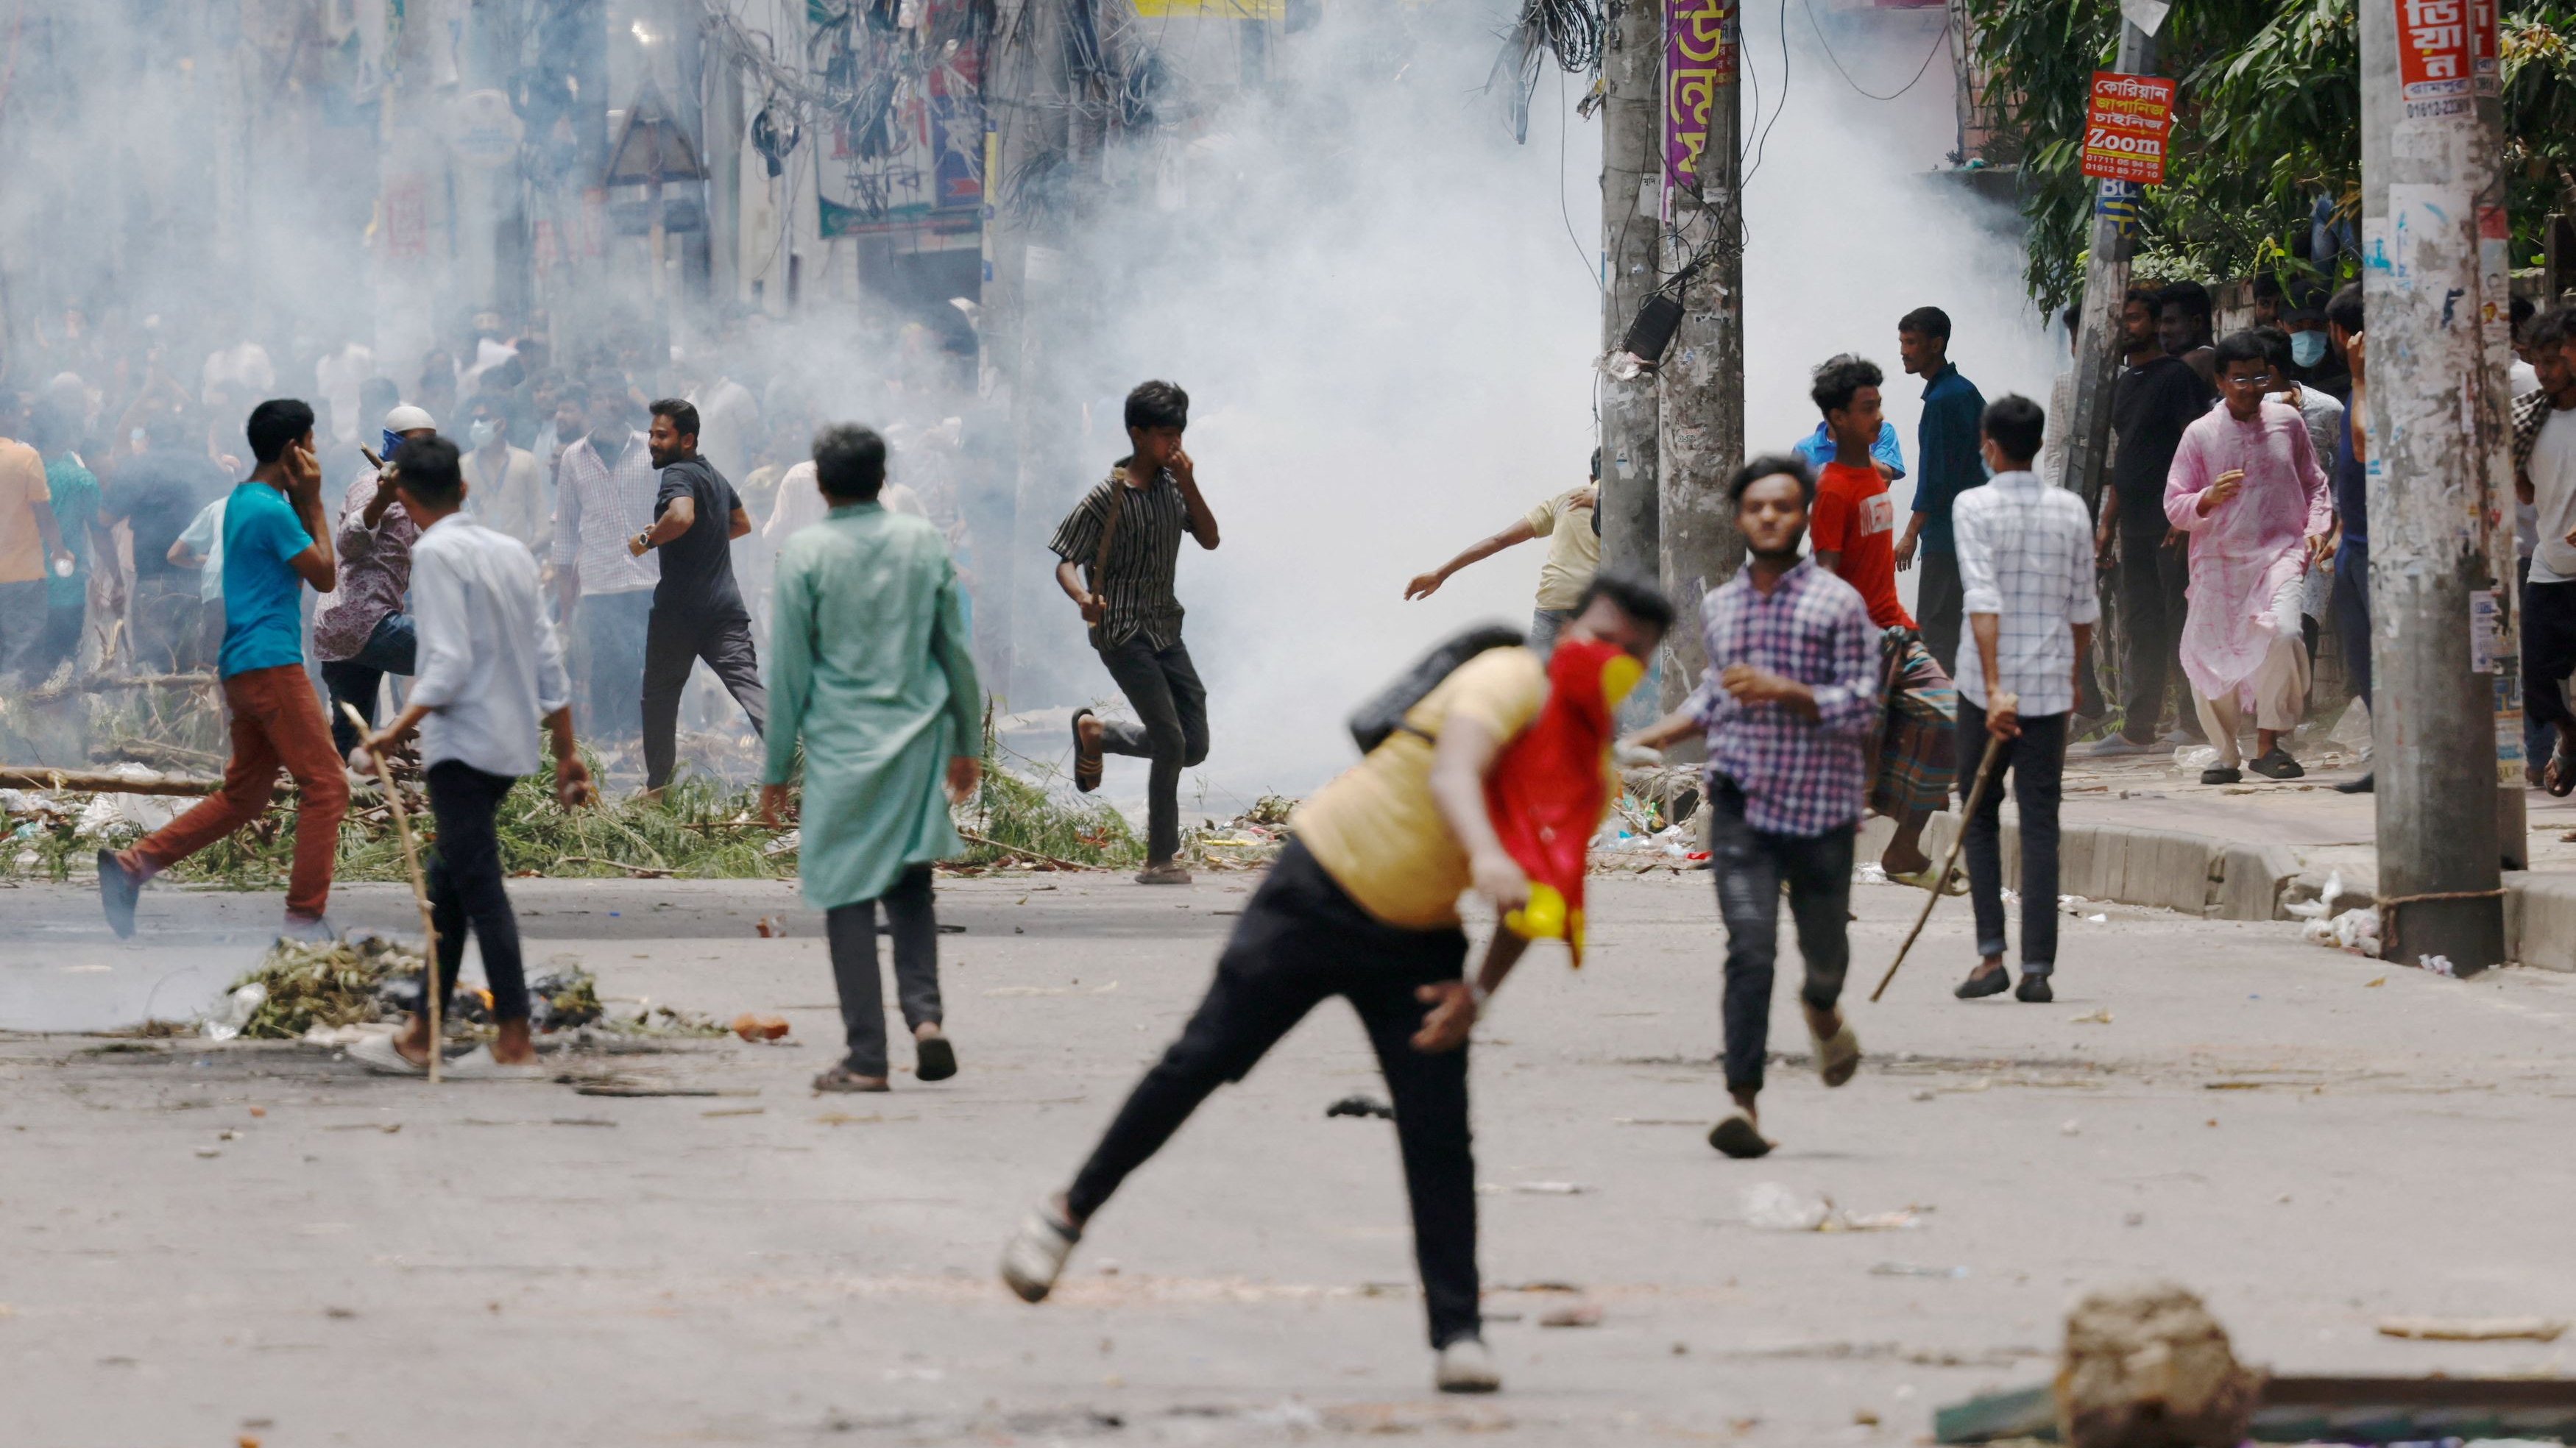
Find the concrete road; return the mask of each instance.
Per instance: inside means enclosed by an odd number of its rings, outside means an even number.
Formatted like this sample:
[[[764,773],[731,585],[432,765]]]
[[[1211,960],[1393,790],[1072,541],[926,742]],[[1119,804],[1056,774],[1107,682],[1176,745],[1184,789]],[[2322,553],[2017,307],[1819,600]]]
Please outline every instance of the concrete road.
[[[1592,962],[1578,975],[1543,950],[1503,994],[1473,1050],[1490,1338],[1508,1379],[1496,1399],[1440,1399],[1429,1377],[1390,1126],[1323,1115],[1336,1097],[1380,1089],[1354,1019],[1330,1005],[1192,1123],[1096,1222],[1057,1301],[1026,1308],[993,1281],[1001,1241],[1033,1197],[1063,1182],[1134,1077],[1191,1009],[1248,877],[1149,891],[1110,877],[989,878],[943,884],[947,994],[964,1074],[870,1098],[811,1096],[837,1030],[818,922],[778,884],[515,882],[536,959],[577,955],[612,996],[787,1015],[793,1048],[702,1041],[565,1065],[724,1095],[603,1099],[557,1084],[423,1087],[300,1046],[143,1045],[63,1035],[0,1038],[0,1439],[30,1445],[300,1444],[1263,1443],[1401,1431],[1427,1442],[1913,1444],[1938,1403],[2047,1377],[2065,1303],[2086,1285],[2167,1273],[2204,1292],[2248,1359],[2300,1371],[2570,1371],[2569,1345],[2398,1343],[2374,1332],[2382,1314],[2570,1314],[2574,978],[2516,969],[2461,983],[2297,944],[2292,926],[2205,922],[2121,907],[2067,925],[2057,1003],[1953,1002],[1968,912],[1953,900],[1882,1005],[1860,1003],[1922,896],[1895,886],[1859,890],[1853,1010],[1870,1060],[1843,1091],[1818,1086],[1784,989],[1767,1123],[1782,1149],[1754,1164],[1712,1154],[1719,941],[1704,875],[1602,882]],[[275,899],[152,893],[136,943],[108,940],[88,891],[0,890],[8,1025],[130,1012],[150,973],[185,966],[217,981],[252,956]],[[1915,1208],[1913,1230],[1790,1233],[1748,1224],[1745,1193],[1763,1183],[1861,1215]],[[344,923],[400,925],[408,899],[370,886],[334,901]],[[1547,1328],[1541,1317],[1578,1302],[1600,1309],[1597,1326]]]

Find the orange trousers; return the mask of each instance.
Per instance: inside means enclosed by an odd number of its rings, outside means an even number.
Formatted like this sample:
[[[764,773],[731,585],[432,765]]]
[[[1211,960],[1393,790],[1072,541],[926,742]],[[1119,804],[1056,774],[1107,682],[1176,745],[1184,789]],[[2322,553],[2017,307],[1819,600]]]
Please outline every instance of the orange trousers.
[[[347,780],[311,680],[300,665],[283,665],[231,675],[221,681],[229,712],[231,747],[223,788],[119,856],[128,870],[146,879],[261,816],[274,794],[281,765],[300,787],[295,844],[286,908],[289,917],[318,919],[326,908],[339,827],[349,802]]]

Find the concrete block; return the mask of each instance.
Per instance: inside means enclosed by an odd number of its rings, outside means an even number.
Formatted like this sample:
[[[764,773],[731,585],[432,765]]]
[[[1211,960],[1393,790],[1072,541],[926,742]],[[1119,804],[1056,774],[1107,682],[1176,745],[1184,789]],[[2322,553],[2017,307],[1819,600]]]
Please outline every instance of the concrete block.
[[[2576,875],[2515,873],[2506,875],[2505,918],[2507,956],[2527,966],[2562,971],[2576,971]]]
[[[2061,892],[2201,915],[2211,909],[2217,845],[2203,836],[2114,824],[2091,824],[2064,829],[2061,841]]]
[[[2209,914],[2215,918],[2238,920],[2293,919],[2283,907],[2288,887],[2301,874],[2302,862],[2290,846],[2223,843],[2217,849],[2217,874]]]

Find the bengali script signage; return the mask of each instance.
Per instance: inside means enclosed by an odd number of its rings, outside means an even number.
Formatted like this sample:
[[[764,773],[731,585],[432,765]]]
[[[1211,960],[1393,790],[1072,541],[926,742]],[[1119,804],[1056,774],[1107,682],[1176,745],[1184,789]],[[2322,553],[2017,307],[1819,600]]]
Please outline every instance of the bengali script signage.
[[[1665,110],[1663,132],[1667,184],[1697,183],[1700,158],[1707,143],[1712,107],[1719,101],[1719,87],[1735,84],[1738,15],[1735,0],[1665,0],[1667,48],[1664,69]]]
[[[2166,150],[2171,128],[2176,82],[2166,78],[2126,75],[2096,71],[2092,76],[2081,170],[2088,177],[2145,185],[2163,184]]]
[[[2396,0],[2401,91],[2408,119],[2470,114],[2476,97],[2499,94],[2500,76],[2495,0]]]

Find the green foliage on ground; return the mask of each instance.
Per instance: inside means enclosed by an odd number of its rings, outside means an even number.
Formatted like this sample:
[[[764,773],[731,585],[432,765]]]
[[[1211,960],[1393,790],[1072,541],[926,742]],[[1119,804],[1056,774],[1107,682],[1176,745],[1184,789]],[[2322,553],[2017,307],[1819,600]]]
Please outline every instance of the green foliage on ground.
[[[2355,0],[2188,0],[2174,6],[2159,36],[2155,74],[2178,78],[2178,110],[2164,186],[2150,188],[2136,251],[2138,274],[2160,280],[2229,278],[2295,268],[2289,240],[2307,227],[2314,199],[2326,195],[2359,229],[2360,95]],[[2120,19],[2114,0],[1966,0],[1986,101],[1996,112],[2004,140],[1998,160],[2018,160],[2024,169],[2024,211],[2029,223],[2026,287],[2042,307],[2054,309],[2082,288],[2094,184],[2078,171],[2090,73],[2114,68]],[[2513,266],[2536,265],[2540,220],[2576,193],[2576,4],[2568,0],[2501,0],[2500,33]]]

